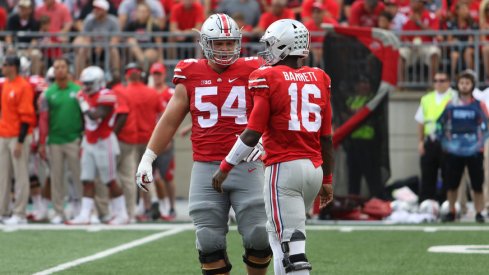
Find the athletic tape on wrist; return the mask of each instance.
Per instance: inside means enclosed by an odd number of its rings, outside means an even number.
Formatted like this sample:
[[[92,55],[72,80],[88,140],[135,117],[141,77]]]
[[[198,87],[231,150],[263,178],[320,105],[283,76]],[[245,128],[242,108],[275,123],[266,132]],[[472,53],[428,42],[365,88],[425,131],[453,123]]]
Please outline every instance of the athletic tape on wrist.
[[[241,139],[238,136],[238,138],[234,145],[228,154],[225,159],[228,163],[234,166],[236,165],[252,152],[252,151],[254,147],[247,146],[247,145],[243,143]]]
[[[146,149],[142,157],[142,160],[147,161],[152,164],[157,157],[157,156],[151,149],[147,148]]]

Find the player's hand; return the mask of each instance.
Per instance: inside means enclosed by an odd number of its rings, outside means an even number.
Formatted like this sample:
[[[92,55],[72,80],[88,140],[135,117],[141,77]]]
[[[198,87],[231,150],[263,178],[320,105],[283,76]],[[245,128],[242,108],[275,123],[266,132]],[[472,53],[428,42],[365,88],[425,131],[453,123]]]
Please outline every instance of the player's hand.
[[[47,160],[46,145],[42,144],[40,144],[38,148],[38,152],[42,160]]]
[[[22,153],[22,148],[23,144],[18,142],[16,142],[14,149],[13,154],[15,158],[20,158]]]
[[[260,140],[253,149],[251,153],[243,159],[247,162],[252,162],[257,160],[265,153],[264,148],[260,138]]]
[[[320,198],[320,209],[322,209],[326,207],[327,205],[333,201],[333,185],[331,184],[323,184],[319,192]]]
[[[225,180],[227,177],[228,173],[224,172],[219,169],[213,174],[212,185],[213,189],[220,193],[223,193],[222,185]]]
[[[148,192],[148,190],[146,186],[147,185],[153,182],[153,174],[152,163],[147,163],[146,161],[142,160],[139,165],[137,170],[136,177],[136,183],[138,187],[142,190],[146,192]]]

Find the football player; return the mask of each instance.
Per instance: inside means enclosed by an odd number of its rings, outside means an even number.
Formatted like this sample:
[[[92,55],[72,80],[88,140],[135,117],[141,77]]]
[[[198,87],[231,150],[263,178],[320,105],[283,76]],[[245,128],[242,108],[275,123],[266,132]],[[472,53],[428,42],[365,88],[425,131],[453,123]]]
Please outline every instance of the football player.
[[[197,60],[189,59],[179,62],[175,68],[173,81],[176,85],[175,92],[155,130],[137,170],[137,183],[140,188],[146,189],[146,185],[152,182],[152,163],[167,147],[176,131],[189,111],[192,118],[192,132],[191,136],[194,164],[192,169],[189,196],[189,212],[196,228],[196,242],[203,274],[228,274],[232,267],[227,257],[226,244],[226,235],[228,231],[228,215],[231,205],[235,211],[239,232],[242,237],[245,250],[243,258],[248,274],[265,274],[272,255],[265,228],[266,217],[263,196],[263,165],[261,161],[242,162],[236,165],[236,169],[230,175],[230,179],[223,187],[223,192],[217,193],[211,188],[212,174],[219,166],[219,162],[233,146],[238,134],[245,129],[252,106],[252,97],[247,88],[249,74],[263,63],[257,57],[247,58],[239,58],[241,46],[241,33],[235,21],[225,14],[213,14],[202,25],[199,42],[206,58]]]
[[[320,69],[300,65],[302,59],[308,57],[310,37],[308,30],[303,24],[295,20],[283,19],[275,22],[268,28],[260,41],[266,44],[266,50],[260,53],[270,66],[265,66],[251,73],[249,83],[249,87],[253,94],[254,105],[247,128],[241,135],[213,177],[213,186],[218,192],[222,192],[224,187],[231,179],[230,177],[223,185],[223,181],[234,173],[234,169],[243,157],[249,154],[262,136],[265,153],[265,190],[264,194],[267,214],[267,229],[273,253],[275,274],[308,274],[312,267],[305,254],[306,233],[305,229],[306,213],[319,193],[321,197],[321,207],[326,206],[333,198],[332,177],[333,160],[332,151],[330,89],[331,81],[328,75]]]
[[[93,208],[94,202],[95,185],[94,181],[97,173],[102,183],[108,185],[111,201],[111,207],[113,218],[107,223],[112,224],[127,224],[129,221],[125,201],[122,190],[116,181],[116,157],[119,153],[119,148],[116,136],[113,132],[115,117],[115,107],[117,99],[113,91],[105,89],[105,79],[103,70],[95,66],[90,66],[83,70],[80,77],[80,81],[82,84],[82,89],[77,96],[85,121],[85,134],[81,146],[82,150],[81,165],[81,178],[83,185],[83,196],[80,214],[66,223],[71,225],[82,224],[89,224],[91,212]]]

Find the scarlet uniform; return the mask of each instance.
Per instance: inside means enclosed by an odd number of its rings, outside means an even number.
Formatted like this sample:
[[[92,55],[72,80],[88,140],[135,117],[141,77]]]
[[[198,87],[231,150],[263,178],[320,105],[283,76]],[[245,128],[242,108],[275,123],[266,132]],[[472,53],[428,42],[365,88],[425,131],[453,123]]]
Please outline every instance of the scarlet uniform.
[[[113,130],[115,120],[117,97],[113,91],[105,89],[92,95],[88,95],[81,91],[78,95],[79,97],[83,97],[90,106],[92,108],[103,105],[113,107],[109,115],[101,120],[93,120],[89,118],[85,114],[85,135],[88,142],[92,144],[96,143],[100,139],[105,139],[110,136]]]
[[[261,97],[269,101],[269,109],[256,108],[259,115],[253,116],[247,128],[263,133],[263,142],[266,153],[264,160],[266,167],[276,163],[300,159],[310,159],[316,168],[321,165],[322,161],[320,140],[320,136],[331,135],[331,121],[330,90],[331,80],[325,72],[319,69],[304,66],[299,69],[294,69],[287,66],[277,66],[273,67],[263,67],[253,72],[250,76],[249,87],[255,97]]]
[[[191,137],[194,161],[201,161],[205,162],[222,160],[233,146],[237,136],[245,129],[252,104],[252,97],[248,90],[248,77],[250,73],[261,65],[262,61],[255,57],[250,58],[240,58],[225,71],[219,74],[212,70],[205,59],[189,59],[181,61],[176,66],[173,80],[173,84],[183,84],[186,88],[190,104],[190,112],[192,116],[192,133]]]

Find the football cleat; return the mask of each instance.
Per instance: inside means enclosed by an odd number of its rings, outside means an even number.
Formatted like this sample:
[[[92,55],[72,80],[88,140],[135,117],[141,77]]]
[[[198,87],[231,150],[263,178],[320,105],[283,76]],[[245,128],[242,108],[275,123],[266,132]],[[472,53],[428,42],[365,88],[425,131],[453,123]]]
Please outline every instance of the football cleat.
[[[88,225],[92,222],[90,222],[90,217],[85,217],[80,215],[71,220],[65,221],[65,224],[68,225]]]

